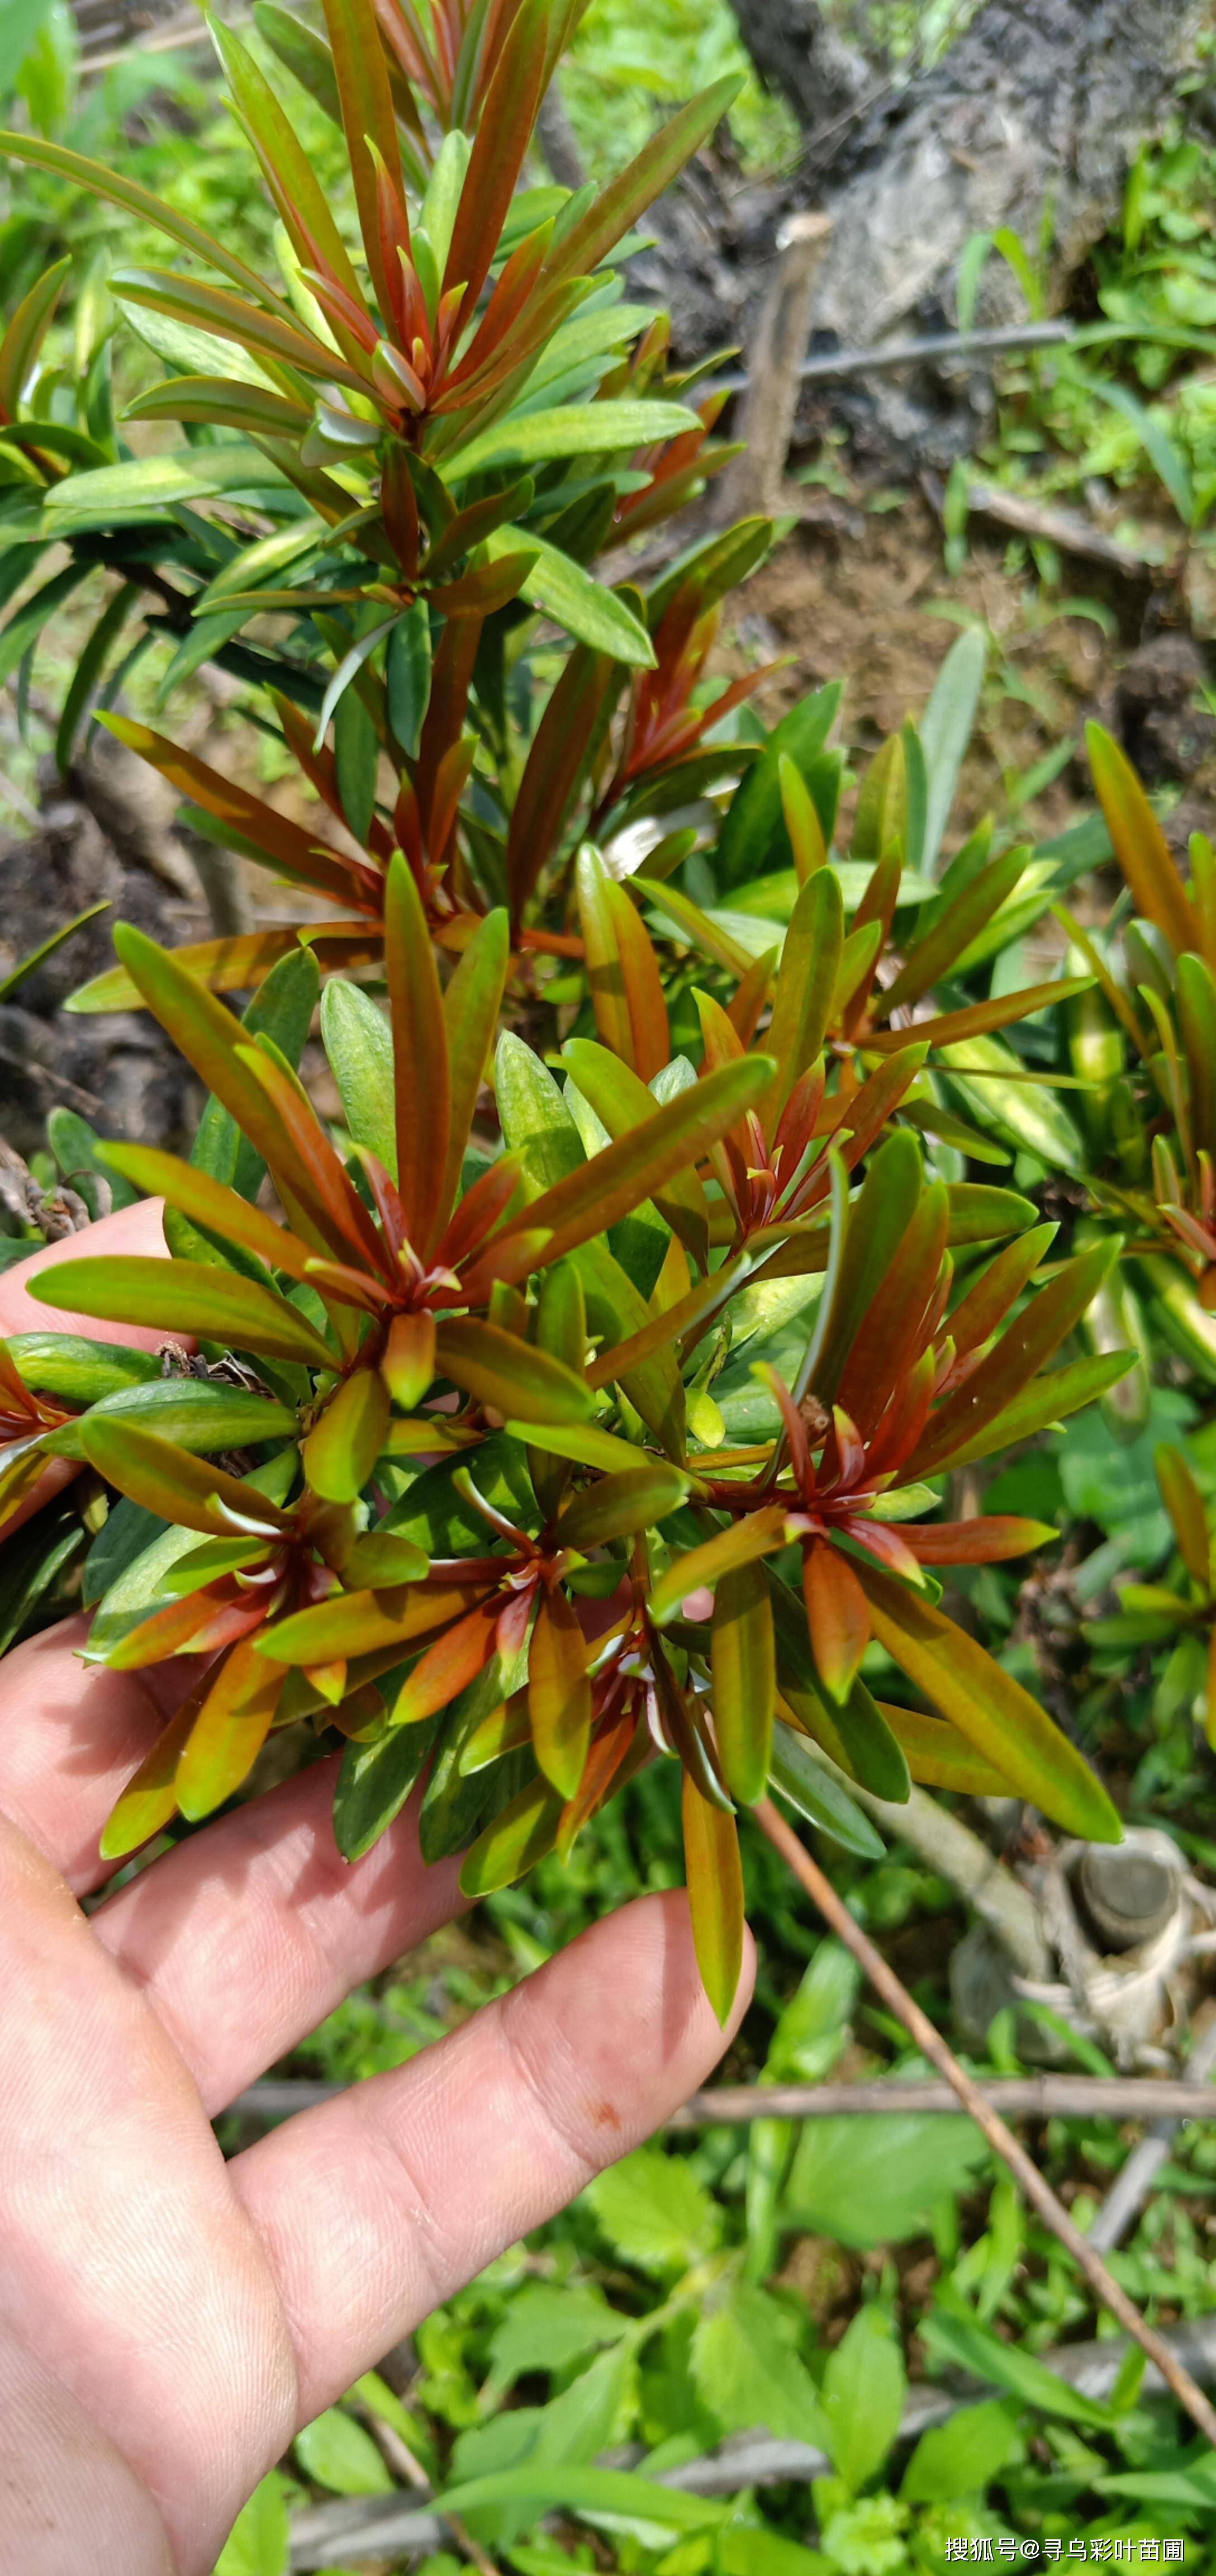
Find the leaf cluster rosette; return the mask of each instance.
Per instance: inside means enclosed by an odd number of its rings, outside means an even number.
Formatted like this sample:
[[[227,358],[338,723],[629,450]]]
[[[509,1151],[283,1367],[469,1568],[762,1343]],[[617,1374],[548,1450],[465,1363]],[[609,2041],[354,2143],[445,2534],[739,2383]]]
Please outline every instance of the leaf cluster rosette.
[[[1123,1354],[1045,1368],[1090,1303],[1115,1247],[1079,1255],[1031,1293],[1052,1229],[1020,1235],[1026,1203],[994,1191],[985,1227],[1005,1247],[978,1265],[964,1225],[965,1286],[955,1285],[951,1191],[926,1181],[914,1132],[889,1133],[854,1197],[843,1150],[824,1138],[827,1207],[808,1249],[794,1204],[739,1236],[732,1194],[756,1134],[777,1138],[820,1031],[804,1018],[787,1049],[778,989],[772,1050],[668,1061],[646,1082],[597,1040],[570,1041],[564,1086],[518,1034],[497,1032],[511,944],[503,913],[482,922],[444,985],[411,869],[398,853],[387,872],[386,1008],[339,978],[327,987],[322,1023],[348,1127],[343,1151],[325,1129],[273,1027],[301,1036],[318,979],[306,951],[280,965],[243,1024],[170,953],[127,926],[115,934],[125,970],[212,1093],[192,1163],[145,1147],[99,1149],[127,1185],[164,1196],[171,1258],[106,1257],[58,1264],[35,1287],[45,1304],[196,1337],[207,1365],[239,1365],[248,1429],[216,1428],[207,1459],[136,1400],[180,1401],[174,1379],[94,1401],[57,1434],[157,1530],[101,1598],[88,1651],[123,1669],[197,1656],[199,1682],[118,1803],[105,1846],[119,1856],[181,1814],[205,1816],[241,1787],[272,1727],[303,1721],[345,1737],[334,1828],[349,1857],[367,1848],[423,1778],[422,1843],[428,1857],[463,1848],[469,1893],[504,1885],[550,1848],[562,1850],[642,1762],[679,1760],[694,1928],[707,1989],[724,2015],[738,1979],[743,1899],[735,1816],[774,1783],[825,1831],[864,1851],[874,1837],[847,1784],[899,1801],[912,1778],[1026,1795],[1073,1832],[1117,1835],[1117,1817],[1086,1764],[1027,1692],[942,1611],[931,1568],[1014,1557],[1054,1534],[1022,1519],[939,1520],[939,1478],[1065,1415],[1119,1377]],[[793,1376],[757,1363],[772,1430],[733,1447],[699,1401],[707,1360],[776,1251],[820,1291]],[[935,1714],[878,1705],[859,1670],[873,1636]],[[724,1256],[712,1239],[723,1208],[733,1229]],[[255,1203],[267,1175],[281,1215]],[[493,1125],[482,1082],[493,1052]]]

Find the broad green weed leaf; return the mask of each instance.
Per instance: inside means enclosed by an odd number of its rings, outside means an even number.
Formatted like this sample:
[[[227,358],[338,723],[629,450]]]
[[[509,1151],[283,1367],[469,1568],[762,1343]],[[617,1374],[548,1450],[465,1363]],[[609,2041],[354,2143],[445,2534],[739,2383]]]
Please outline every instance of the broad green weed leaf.
[[[880,2469],[898,2431],[906,2389],[906,2378],[901,2351],[888,2316],[873,2302],[859,2310],[826,2361],[822,2386],[822,2401],[830,2450],[838,2473],[854,2494],[860,2491]]]
[[[290,2536],[286,2481],[276,2469],[261,2482],[241,2512],[217,2562],[213,2576],[287,2576],[290,2560]]]
[[[595,2179],[582,2195],[607,2241],[625,2261],[661,2278],[684,2272],[715,2250],[720,2238],[720,2215],[714,2203],[685,2158],[651,2147],[639,2150]]]
[[[775,2436],[827,2448],[825,2416],[810,2375],[797,2353],[797,2320],[784,2305],[755,2284],[735,2280],[721,2298],[712,2294],[695,2327],[692,2350],[693,2366],[700,2397],[726,2433],[763,2429]]]
[[[372,2495],[393,2492],[394,2481],[370,2432],[340,2407],[331,2407],[307,2426],[296,2437],[294,2451],[298,2464],[314,2482],[340,2495]]]

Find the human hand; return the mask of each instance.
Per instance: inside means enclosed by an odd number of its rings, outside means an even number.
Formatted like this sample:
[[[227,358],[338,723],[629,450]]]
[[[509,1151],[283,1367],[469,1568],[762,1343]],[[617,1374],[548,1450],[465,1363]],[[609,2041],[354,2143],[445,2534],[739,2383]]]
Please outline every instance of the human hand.
[[[647,1897],[619,1911],[413,2063],[292,2120],[225,2165],[209,2121],[347,1995],[459,1910],[458,1860],[427,1868],[418,1853],[415,1800],[362,1862],[343,1864],[331,1831],[332,1759],[192,1835],[85,1918],[76,1900],[105,1887],[97,1837],[113,1802],[183,1695],[191,1672],[173,1664],[125,1675],[78,1661],[88,1621],[76,1618],[27,1642],[0,1671],[0,2576],[207,2576],[242,2502],[296,2434],[430,2309],[650,2132],[708,2073],[726,2043],[700,1986],[684,1894]],[[46,1316],[23,1296],[34,1262],[0,1283],[0,1331]],[[115,1249],[114,1227],[158,1222],[143,1209],[98,1225],[88,1249]]]

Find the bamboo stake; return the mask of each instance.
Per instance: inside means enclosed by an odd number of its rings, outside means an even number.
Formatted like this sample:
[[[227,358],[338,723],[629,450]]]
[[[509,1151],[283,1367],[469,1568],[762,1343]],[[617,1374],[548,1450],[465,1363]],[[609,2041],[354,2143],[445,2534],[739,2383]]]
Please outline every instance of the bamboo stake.
[[[1141,2316],[1024,2149],[860,1926],[784,1817],[764,1798],[751,1811],[758,1825],[787,1864],[819,1912],[856,1959],[878,1993],[946,2081],[1052,2233],[1078,2264],[1095,2294],[1153,2362],[1181,2406],[1216,2451],[1216,2411],[1169,2345]]]

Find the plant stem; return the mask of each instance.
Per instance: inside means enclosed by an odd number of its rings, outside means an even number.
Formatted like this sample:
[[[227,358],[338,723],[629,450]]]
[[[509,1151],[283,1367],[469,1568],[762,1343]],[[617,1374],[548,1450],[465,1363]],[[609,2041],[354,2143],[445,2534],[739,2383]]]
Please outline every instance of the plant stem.
[[[758,2118],[817,2118],[907,2111],[919,2114],[954,2112],[957,2098],[950,2083],[934,2078],[888,2076],[851,2083],[753,2085],[707,2089],[694,2095],[663,2124],[668,2129],[743,2124]],[[1058,2074],[976,2079],[977,2090],[994,2111],[1034,2119],[1103,2117],[1161,2123],[1193,2118],[1216,2122],[1216,2089],[1189,2075],[1185,2078],[1132,2078]]]
[[[861,1927],[784,1817],[764,1798],[751,1813],[829,1925],[854,1956],[885,2003],[895,2013],[928,2060],[936,2067],[1045,2223],[1082,2270],[1093,2291],[1156,2366],[1171,2391],[1210,2444],[1216,2450],[1216,2411],[1173,2351],[1139,2313],[1029,2156]]]

